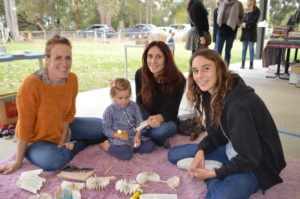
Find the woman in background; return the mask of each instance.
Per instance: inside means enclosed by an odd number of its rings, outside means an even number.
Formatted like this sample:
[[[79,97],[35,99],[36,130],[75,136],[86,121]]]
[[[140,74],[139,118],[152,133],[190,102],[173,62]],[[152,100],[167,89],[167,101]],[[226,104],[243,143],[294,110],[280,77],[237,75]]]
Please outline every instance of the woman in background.
[[[250,64],[249,69],[253,69],[254,51],[254,44],[257,40],[257,23],[260,15],[260,11],[258,7],[256,5],[256,0],[248,0],[247,3],[247,12],[246,12],[244,20],[241,26],[242,30],[242,34],[241,39],[243,45],[242,54],[242,63],[241,68],[244,69],[245,67],[245,63],[247,51],[248,46],[249,46],[250,56]]]
[[[191,26],[191,28],[188,33],[187,40],[185,48],[192,51],[193,54],[196,50],[203,48],[207,48],[208,46],[211,42],[211,37],[209,32],[208,13],[206,9],[203,4],[203,0],[189,0],[188,6],[187,7],[187,11],[189,15]]]

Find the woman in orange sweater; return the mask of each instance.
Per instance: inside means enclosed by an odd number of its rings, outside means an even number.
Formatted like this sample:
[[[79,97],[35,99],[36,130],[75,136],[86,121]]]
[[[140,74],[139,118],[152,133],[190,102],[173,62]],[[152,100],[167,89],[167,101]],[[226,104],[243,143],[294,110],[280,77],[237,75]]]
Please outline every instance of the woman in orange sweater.
[[[77,76],[70,71],[72,63],[72,59],[71,44],[69,40],[58,35],[54,35],[51,39],[47,41],[45,52],[46,67],[39,70],[28,76],[24,81],[19,90],[17,98],[18,120],[16,128],[16,134],[18,141],[17,154],[15,162],[0,167],[0,172],[7,174],[11,173],[20,168],[25,157],[34,164],[47,171],[53,171],[63,168],[76,154],[87,146],[89,141],[101,140],[105,136],[102,132],[101,120],[97,118],[74,118],[75,114],[75,102],[78,91],[78,83]],[[70,140],[66,137],[70,128],[71,133]],[[87,128],[92,125],[96,128]]]

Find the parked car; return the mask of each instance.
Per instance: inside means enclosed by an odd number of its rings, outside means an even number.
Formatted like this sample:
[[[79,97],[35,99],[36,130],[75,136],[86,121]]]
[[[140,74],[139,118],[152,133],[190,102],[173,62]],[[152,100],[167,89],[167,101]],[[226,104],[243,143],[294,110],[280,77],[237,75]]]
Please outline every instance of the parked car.
[[[190,24],[172,24],[168,26],[173,28],[178,32],[183,32],[184,34],[188,34],[186,33],[190,30],[191,26]]]
[[[102,34],[103,32],[106,37],[110,37],[114,35],[115,33],[115,31],[113,27],[109,25],[103,24],[94,24],[84,29],[80,30],[77,31],[80,33],[92,33],[97,32],[95,33],[100,33]]]
[[[169,34],[169,32],[173,32],[176,33],[177,31],[175,28],[166,26],[164,27],[158,27],[158,29],[159,29],[165,33],[165,34]]]
[[[141,39],[146,38],[149,36],[155,38],[160,35],[161,31],[155,25],[151,24],[138,24],[133,27],[126,28],[122,30],[122,33],[125,34],[126,37],[128,37],[136,39]]]

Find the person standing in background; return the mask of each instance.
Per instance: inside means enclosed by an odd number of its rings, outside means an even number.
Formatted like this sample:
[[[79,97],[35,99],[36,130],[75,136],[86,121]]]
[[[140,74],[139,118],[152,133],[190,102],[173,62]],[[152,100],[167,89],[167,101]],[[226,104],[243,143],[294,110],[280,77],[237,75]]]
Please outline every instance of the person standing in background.
[[[187,7],[187,11],[189,14],[190,21],[191,25],[191,29],[189,30],[186,44],[185,49],[190,50],[191,50],[193,54],[197,49],[207,48],[208,46],[211,42],[211,37],[209,32],[208,13],[206,9],[203,4],[203,0],[190,0]]]
[[[216,40],[216,37],[218,29],[217,18],[218,14],[218,10],[220,5],[223,1],[224,0],[219,0],[215,9],[214,8],[213,17],[213,23],[214,21],[213,26],[214,24],[213,29],[213,41],[215,44]]]
[[[216,37],[216,41],[214,50],[218,52],[221,56],[224,44],[226,41],[225,54],[225,60],[229,67],[231,56],[231,51],[233,44],[234,41],[236,37],[238,27],[242,24],[244,17],[244,10],[242,4],[237,0],[224,0],[220,5],[218,12],[217,22],[218,24],[218,32]]]
[[[241,39],[243,45],[242,54],[242,63],[241,68],[244,69],[245,67],[245,63],[247,51],[248,46],[249,46],[250,56],[250,64],[249,69],[253,69],[254,51],[254,44],[257,40],[257,23],[260,15],[260,11],[258,7],[256,5],[256,0],[248,0],[247,3],[247,12],[246,12],[244,20],[241,26],[242,30],[242,34]]]

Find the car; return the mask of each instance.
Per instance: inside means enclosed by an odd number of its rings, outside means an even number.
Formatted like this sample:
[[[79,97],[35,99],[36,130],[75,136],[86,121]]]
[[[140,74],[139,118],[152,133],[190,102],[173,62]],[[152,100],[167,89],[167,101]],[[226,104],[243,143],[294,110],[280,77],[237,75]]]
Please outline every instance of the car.
[[[165,34],[169,34],[171,32],[175,33],[178,31],[176,29],[172,27],[165,26],[163,27],[158,27],[158,29],[159,29],[165,33]]]
[[[126,35],[125,36],[125,37],[129,37],[135,39],[143,39],[149,37],[147,36],[151,36],[155,38],[160,35],[161,31],[155,25],[151,24],[136,24],[135,26],[123,29],[122,30],[121,32]]]
[[[80,32],[85,33],[92,33],[96,32],[97,33],[101,33],[102,36],[103,32],[106,37],[110,37],[114,35],[115,33],[115,31],[113,27],[109,25],[103,24],[94,24],[84,29],[78,31],[76,32],[82,33]]]
[[[173,28],[178,32],[182,32],[186,34],[188,34],[186,33],[190,30],[191,26],[190,24],[172,24],[168,26]]]

